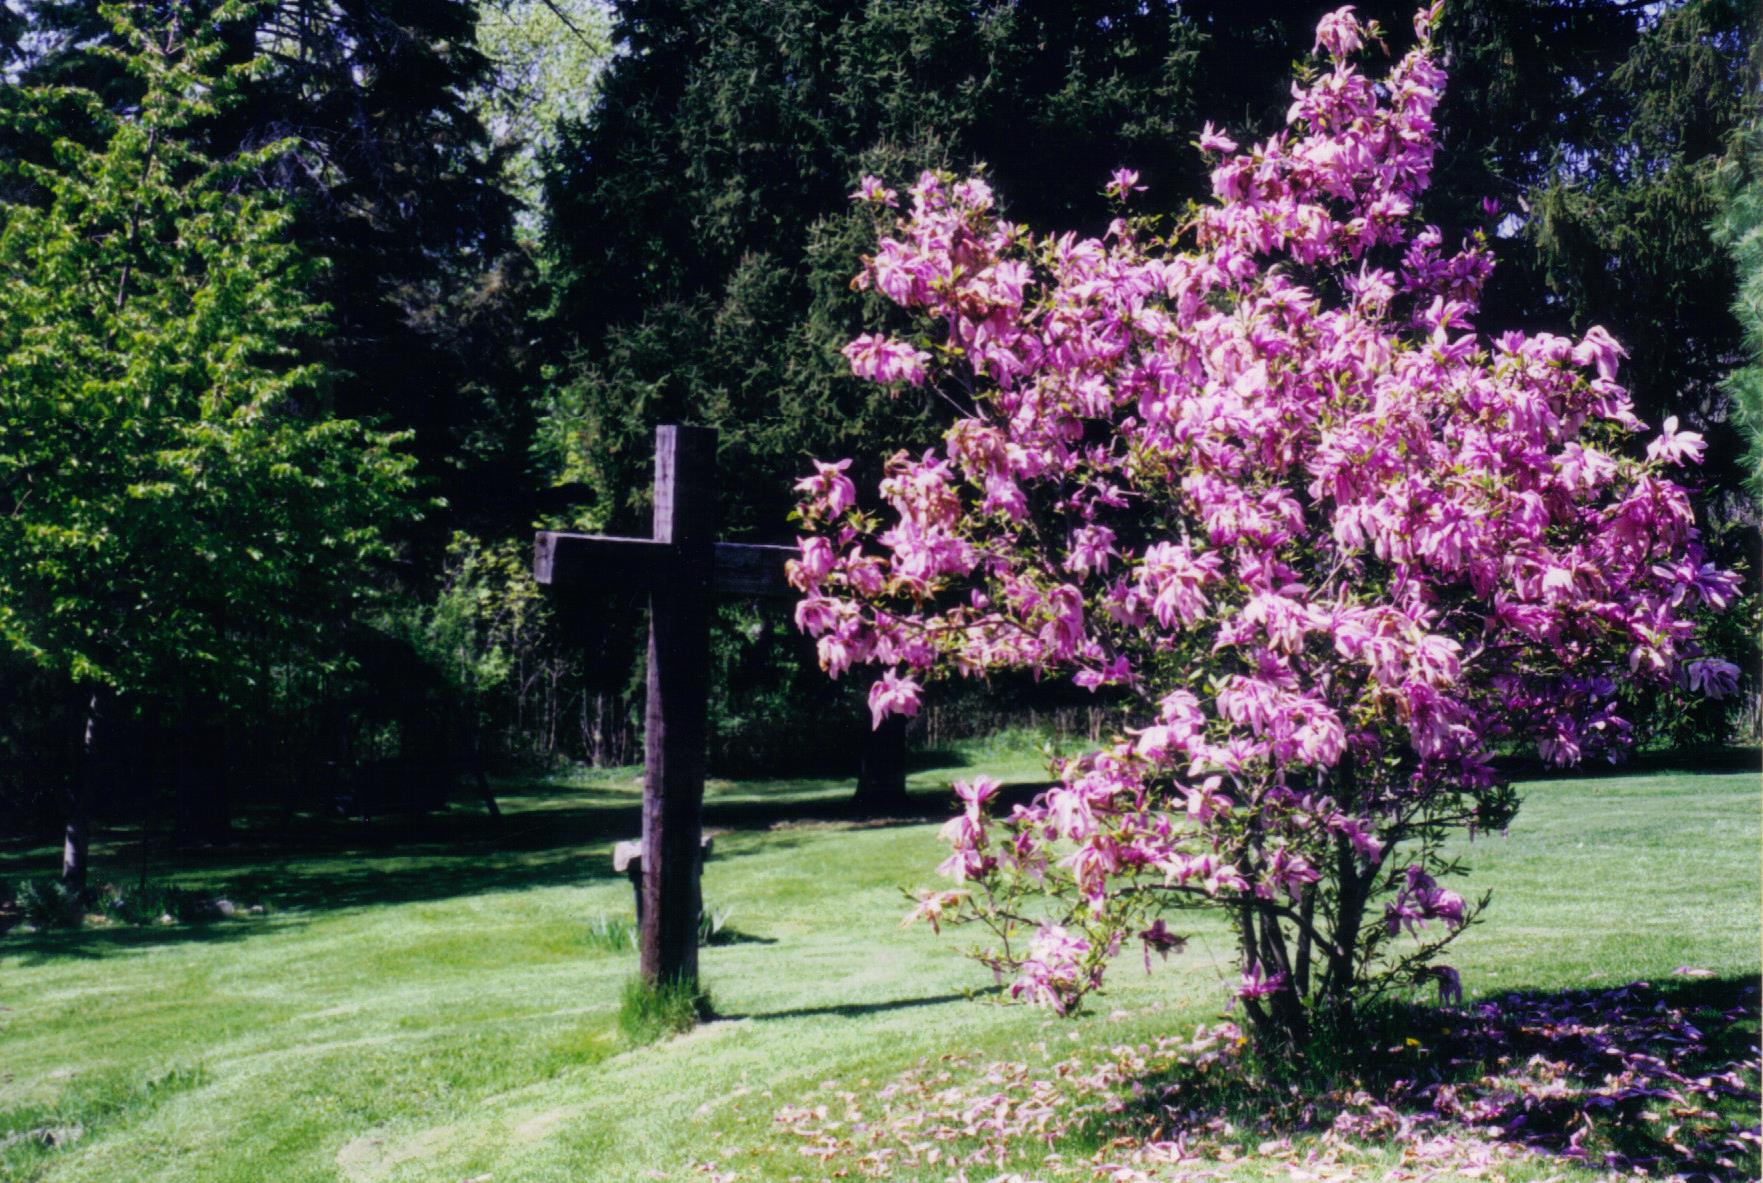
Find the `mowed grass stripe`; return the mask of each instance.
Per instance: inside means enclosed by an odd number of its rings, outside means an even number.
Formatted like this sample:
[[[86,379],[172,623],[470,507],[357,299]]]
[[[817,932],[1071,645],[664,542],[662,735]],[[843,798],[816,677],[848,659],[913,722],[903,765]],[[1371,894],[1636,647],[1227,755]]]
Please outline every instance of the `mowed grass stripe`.
[[[1216,1017],[1222,1006],[1227,943],[1205,939],[1150,977],[1124,959],[1106,999],[1075,1023],[989,1002],[990,974],[954,954],[962,939],[899,927],[904,888],[928,882],[939,855],[935,822],[852,828],[828,821],[766,828],[764,815],[820,810],[847,790],[830,783],[715,784],[710,804],[757,815],[756,828],[725,832],[706,874],[706,896],[750,942],[705,949],[705,978],[722,1020],[656,1048],[621,1049],[612,1012],[633,957],[590,947],[585,921],[629,910],[629,888],[602,865],[636,792],[628,773],[511,794],[504,837],[461,809],[420,855],[216,859],[179,882],[256,886],[271,914],[187,931],[12,935],[0,946],[0,1132],[84,1125],[58,1149],[22,1141],[0,1152],[0,1178],[23,1180],[456,1180],[492,1173],[496,1183],[687,1177],[691,1160],[717,1159],[755,1179],[814,1173],[770,1128],[776,1106],[813,1095],[824,1080],[879,1083],[920,1058],[955,1051],[1008,1057],[1045,1040],[1077,1047],[1130,1041]],[[1727,977],[1758,973],[1760,808],[1758,777],[1688,773],[1533,783],[1510,836],[1484,835],[1469,846],[1476,886],[1495,890],[1490,922],[1467,935],[1452,955],[1471,993],[1626,982],[1693,965]],[[1032,757],[1005,752],[998,774],[1023,783],[1037,776]],[[13,875],[44,852],[17,852],[0,869]],[[327,877],[344,884],[338,908],[322,906]],[[375,876],[384,873],[389,902],[373,903]],[[947,771],[919,774],[927,791],[950,778]]]

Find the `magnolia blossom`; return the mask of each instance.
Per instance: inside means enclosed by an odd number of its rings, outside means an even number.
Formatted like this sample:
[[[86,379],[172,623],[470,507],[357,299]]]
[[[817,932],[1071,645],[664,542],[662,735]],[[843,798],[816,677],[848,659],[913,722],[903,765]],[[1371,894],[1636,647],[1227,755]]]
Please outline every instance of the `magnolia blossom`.
[[[1281,991],[1287,981],[1284,973],[1266,974],[1258,961],[1251,961],[1246,965],[1234,990],[1236,997],[1243,999],[1264,999]]]
[[[1211,122],[1207,122],[1203,127],[1198,146],[1204,151],[1226,153],[1235,152],[1238,147],[1237,142],[1215,128]]]
[[[943,830],[958,895],[919,907],[926,919],[985,923],[999,938],[977,955],[1013,981],[1012,994],[1065,1010],[1100,983],[1106,961],[1134,943],[1161,954],[1178,948],[1163,918],[1172,908],[1223,908],[1242,942],[1240,1003],[1257,1026],[1301,1021],[1311,1004],[1343,1005],[1378,974],[1413,974],[1479,910],[1438,880],[1459,870],[1446,846],[1455,829],[1503,830],[1516,805],[1493,754],[1526,742],[1556,763],[1618,755],[1633,740],[1620,689],[1637,681],[1719,696],[1737,689],[1738,669],[1701,649],[1696,615],[1732,604],[1738,580],[1708,562],[1688,493],[1670,475],[1705,446],[1671,419],[1649,444],[1620,379],[1624,350],[1608,332],[1482,335],[1480,297],[1493,263],[1480,233],[1456,244],[1415,216],[1432,173],[1442,73],[1430,41],[1436,6],[1417,18],[1418,45],[1375,75],[1353,59],[1381,38],[1344,7],[1321,21],[1315,46],[1327,56],[1295,89],[1286,129],[1247,149],[1208,123],[1200,138],[1215,194],[1171,241],[1161,228],[1118,218],[1103,237],[1037,233],[999,218],[986,182],[924,172],[857,280],[920,318],[915,344],[867,333],[845,348],[855,374],[885,385],[936,383],[965,408],[934,448],[889,457],[874,510],[860,513],[845,461],[820,465],[799,484],[803,538],[789,577],[804,597],[796,615],[830,673],[873,666],[872,718],[915,713],[931,679],[1017,670],[1109,691],[1134,703],[1119,736],[1055,767],[1056,785],[999,817],[994,787],[980,780],[957,787],[962,809]],[[892,192],[866,179],[855,198],[883,210]],[[1106,190],[1125,199],[1139,178],[1122,168]]]
[[[869,698],[873,726],[879,727],[882,720],[890,714],[910,716],[917,714],[920,704],[921,686],[910,678],[900,678],[891,669],[870,689]]]
[[[1455,893],[1439,888],[1435,881],[1419,866],[1409,866],[1404,873],[1402,886],[1394,899],[1386,905],[1385,924],[1392,935],[1404,929],[1412,933],[1434,920],[1440,920],[1454,927],[1461,927],[1466,918],[1465,901]]]
[[[854,483],[846,474],[852,462],[849,458],[830,463],[815,461],[815,475],[797,482],[795,489],[805,495],[808,505],[817,516],[836,517],[856,504],[856,491]]]
[[[1695,659],[1684,663],[1684,682],[1692,692],[1707,694],[1711,697],[1725,697],[1737,692],[1740,669],[1732,663],[1718,659]]]
[[[1030,946],[1019,976],[1010,989],[1011,995],[1027,1001],[1044,1003],[1061,1013],[1085,974],[1083,966],[1090,947],[1086,940],[1057,925],[1046,925],[1039,928]]]
[[[1686,460],[1700,464],[1705,450],[1705,442],[1701,434],[1691,431],[1678,431],[1678,417],[1672,416],[1665,419],[1660,436],[1650,443],[1647,450],[1649,459],[1676,465],[1682,464]]]
[[[1138,183],[1140,174],[1134,170],[1122,168],[1115,171],[1109,183],[1105,188],[1105,193],[1119,200],[1125,200],[1133,191],[1143,191],[1146,187]]]
[[[858,189],[850,194],[852,200],[861,201],[891,208],[898,207],[898,195],[896,190],[886,187],[879,178],[872,175],[865,175],[860,181]]]
[[[1353,6],[1346,6],[1323,17],[1317,27],[1314,49],[1319,50],[1326,49],[1333,58],[1348,58],[1359,50],[1364,40],[1364,29],[1354,17]]]
[[[1150,927],[1137,934],[1143,946],[1146,972],[1152,972],[1151,955],[1153,951],[1166,961],[1171,952],[1181,952],[1185,947],[1188,939],[1169,930],[1165,920],[1159,916]]]
[[[904,382],[915,386],[924,384],[926,373],[925,368],[929,360],[928,354],[905,343],[874,334],[865,334],[851,342],[843,351],[850,363],[854,375],[882,383]]]

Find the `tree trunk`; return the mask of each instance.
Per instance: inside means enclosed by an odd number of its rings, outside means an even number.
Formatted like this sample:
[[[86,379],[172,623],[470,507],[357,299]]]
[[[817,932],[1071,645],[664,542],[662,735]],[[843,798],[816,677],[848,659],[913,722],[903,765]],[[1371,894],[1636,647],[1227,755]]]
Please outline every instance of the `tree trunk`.
[[[487,776],[482,729],[475,720],[469,725],[470,741],[467,756],[480,797],[492,819],[498,823],[503,819],[500,807]]]
[[[74,701],[82,703],[78,714],[81,724],[75,757],[76,768],[67,788],[61,881],[69,890],[82,891],[87,887],[91,804],[97,775],[97,751],[100,723],[100,697],[96,689],[79,695]]]
[[[909,803],[906,791],[906,716],[890,715],[866,735],[863,746],[859,776],[853,803],[858,809],[876,813],[903,812]]]

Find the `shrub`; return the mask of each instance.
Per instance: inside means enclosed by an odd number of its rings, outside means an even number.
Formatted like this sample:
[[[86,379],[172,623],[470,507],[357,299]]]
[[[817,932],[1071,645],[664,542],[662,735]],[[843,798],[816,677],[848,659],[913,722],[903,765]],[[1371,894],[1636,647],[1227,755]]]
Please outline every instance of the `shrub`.
[[[55,928],[77,928],[83,924],[85,905],[83,893],[64,884],[59,880],[51,878],[24,879],[18,883],[15,892],[16,905],[25,922],[40,930]]]
[[[1705,446],[1671,419],[1642,451],[1628,441],[1643,429],[1616,374],[1624,350],[1600,327],[1577,340],[1509,332],[1488,343],[1471,327],[1492,261],[1480,231],[1454,253],[1412,214],[1433,167],[1433,114],[1444,80],[1429,41],[1437,6],[1415,20],[1421,44],[1375,81],[1351,60],[1382,32],[1340,9],[1317,29],[1326,62],[1301,76],[1287,130],[1246,151],[1208,124],[1199,147],[1212,157],[1215,201],[1174,225],[1119,217],[1102,239],[1036,235],[998,217],[986,182],[926,172],[858,282],[932,319],[912,340],[865,334],[846,348],[854,373],[884,384],[932,385],[959,412],[939,451],[892,457],[880,490],[889,518],[860,508],[843,460],[802,481],[799,619],[833,677],[861,662],[883,667],[868,696],[874,718],[917,712],[925,678],[1013,669],[1055,673],[1135,698],[1138,723],[1099,750],[1054,763],[1059,785],[1000,819],[989,779],[956,785],[963,811],[945,827],[953,889],[925,892],[915,914],[936,923],[979,921],[994,935],[975,955],[1012,981],[1013,995],[1069,1011],[1101,984],[1107,962],[1122,953],[1170,955],[1185,944],[1165,919],[1185,907],[1225,910],[1239,947],[1236,1000],[1270,1048],[1304,1043],[1318,1007],[1335,1024],[1362,998],[1423,981],[1455,996],[1458,976],[1435,958],[1482,909],[1440,882],[1465,870],[1445,844],[1456,831],[1504,828],[1517,802],[1491,755],[1522,742],[1559,765],[1623,751],[1632,736],[1618,693],[1625,684],[1671,685],[1715,697],[1735,687],[1738,670],[1698,647],[1695,614],[1729,606],[1738,580],[1706,561],[1688,494],[1669,475]],[[872,176],[852,196],[883,215],[900,197]],[[1123,168],[1106,188],[1125,207],[1139,178]]]
[[[167,916],[180,923],[191,923],[215,918],[219,914],[215,901],[205,894],[173,885],[149,881],[133,886],[108,885],[99,893],[98,904],[104,915],[117,923],[140,926],[156,924]]]

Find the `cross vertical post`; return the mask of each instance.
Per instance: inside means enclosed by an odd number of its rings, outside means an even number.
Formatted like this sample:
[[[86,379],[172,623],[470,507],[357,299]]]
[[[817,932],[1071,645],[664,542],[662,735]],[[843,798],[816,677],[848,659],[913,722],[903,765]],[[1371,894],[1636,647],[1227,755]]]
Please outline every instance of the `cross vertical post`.
[[[697,982],[697,935],[702,902],[699,873],[702,805],[706,760],[709,660],[709,621],[714,568],[716,434],[711,429],[666,425],[657,428],[652,541],[673,547],[670,575],[651,586],[645,729],[645,785],[642,824],[643,905],[640,932],[641,976],[651,986],[671,981]]]

